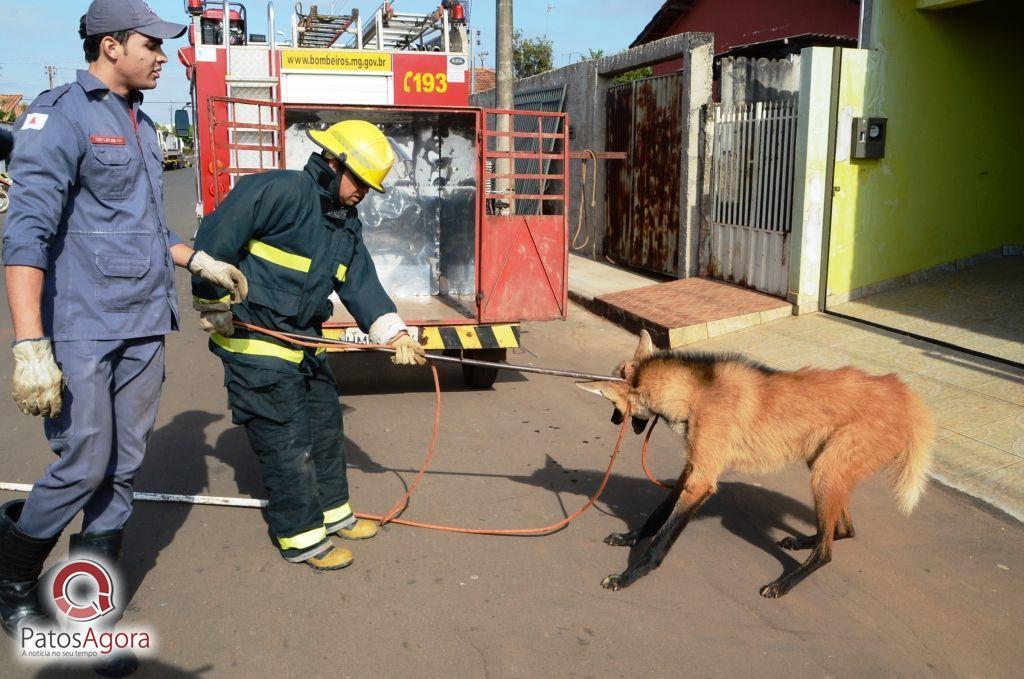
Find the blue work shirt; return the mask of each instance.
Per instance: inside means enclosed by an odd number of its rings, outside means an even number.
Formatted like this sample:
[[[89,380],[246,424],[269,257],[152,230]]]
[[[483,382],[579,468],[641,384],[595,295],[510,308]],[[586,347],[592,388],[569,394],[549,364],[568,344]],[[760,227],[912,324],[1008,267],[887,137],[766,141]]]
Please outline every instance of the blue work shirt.
[[[45,270],[41,309],[44,332],[55,341],[124,339],[165,334],[178,328],[178,311],[170,247],[183,241],[168,229],[163,207],[163,156],[152,120],[139,110],[142,94],[137,92],[129,103],[86,70],[77,71],[77,81],[40,94],[15,125],[15,145],[10,171],[13,178],[2,252],[3,265],[23,265]]]

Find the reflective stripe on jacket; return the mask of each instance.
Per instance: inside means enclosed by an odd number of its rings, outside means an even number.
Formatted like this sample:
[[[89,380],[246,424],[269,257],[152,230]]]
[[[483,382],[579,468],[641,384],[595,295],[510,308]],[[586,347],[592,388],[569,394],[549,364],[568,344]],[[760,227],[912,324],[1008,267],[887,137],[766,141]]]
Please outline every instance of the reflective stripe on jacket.
[[[397,310],[383,288],[361,236],[362,225],[354,208],[336,211],[334,172],[319,155],[312,155],[303,171],[275,170],[242,178],[217,210],[203,220],[194,245],[216,259],[237,265],[249,280],[249,299],[231,308],[236,319],[263,327],[311,336],[320,336],[322,325],[334,312],[328,295],[335,290],[364,333],[378,317]],[[302,359],[322,360],[322,355],[310,349],[299,349],[270,337],[240,334],[237,342],[225,341],[236,338],[211,338],[210,349],[227,361],[288,372],[309,372]],[[193,295],[198,303],[222,300],[227,292],[193,276]]]

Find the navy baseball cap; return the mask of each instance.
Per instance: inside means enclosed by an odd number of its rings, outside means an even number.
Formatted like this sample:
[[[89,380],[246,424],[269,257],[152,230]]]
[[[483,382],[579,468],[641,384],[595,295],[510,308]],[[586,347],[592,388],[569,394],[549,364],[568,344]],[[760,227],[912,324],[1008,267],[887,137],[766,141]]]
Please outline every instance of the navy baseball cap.
[[[85,32],[87,36],[113,33],[129,30],[133,30],[146,36],[159,39],[171,39],[181,37],[187,29],[186,25],[164,21],[142,0],[92,0],[85,17]]]

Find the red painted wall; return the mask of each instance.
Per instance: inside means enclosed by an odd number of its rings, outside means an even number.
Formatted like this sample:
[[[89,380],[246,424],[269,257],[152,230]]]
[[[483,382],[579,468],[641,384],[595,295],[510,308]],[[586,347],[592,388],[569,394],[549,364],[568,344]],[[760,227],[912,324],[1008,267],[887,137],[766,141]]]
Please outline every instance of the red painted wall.
[[[858,37],[860,3],[849,0],[697,0],[691,10],[679,17],[664,37],[686,32],[711,32],[715,34],[714,53],[719,54],[733,47],[809,33],[817,33]],[[664,75],[681,69],[682,59],[676,59],[653,66],[653,75]]]

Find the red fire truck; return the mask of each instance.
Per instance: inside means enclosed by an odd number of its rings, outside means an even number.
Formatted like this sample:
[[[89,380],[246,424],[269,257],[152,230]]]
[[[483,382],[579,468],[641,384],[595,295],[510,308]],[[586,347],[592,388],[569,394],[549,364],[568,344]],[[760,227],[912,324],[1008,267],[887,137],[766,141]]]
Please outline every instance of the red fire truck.
[[[386,194],[369,194],[360,207],[365,239],[382,282],[424,347],[483,360],[504,360],[507,349],[520,346],[520,322],[564,319],[567,311],[567,219],[568,121],[565,113],[487,110],[468,106],[470,70],[464,8],[458,0],[447,0],[429,15],[402,14],[385,1],[366,22],[356,9],[345,15],[326,15],[297,3],[290,21],[290,36],[276,34],[273,3],[267,4],[267,35],[250,34],[247,10],[241,3],[186,0],[190,44],[178,52],[191,82],[197,158],[198,219],[215,209],[241,175],[276,168],[300,169],[314,148],[305,131],[355,117],[376,123],[391,140],[399,159],[385,183]],[[324,335],[366,341],[340,301]],[[463,366],[467,385],[488,388],[495,380],[496,369]]]

